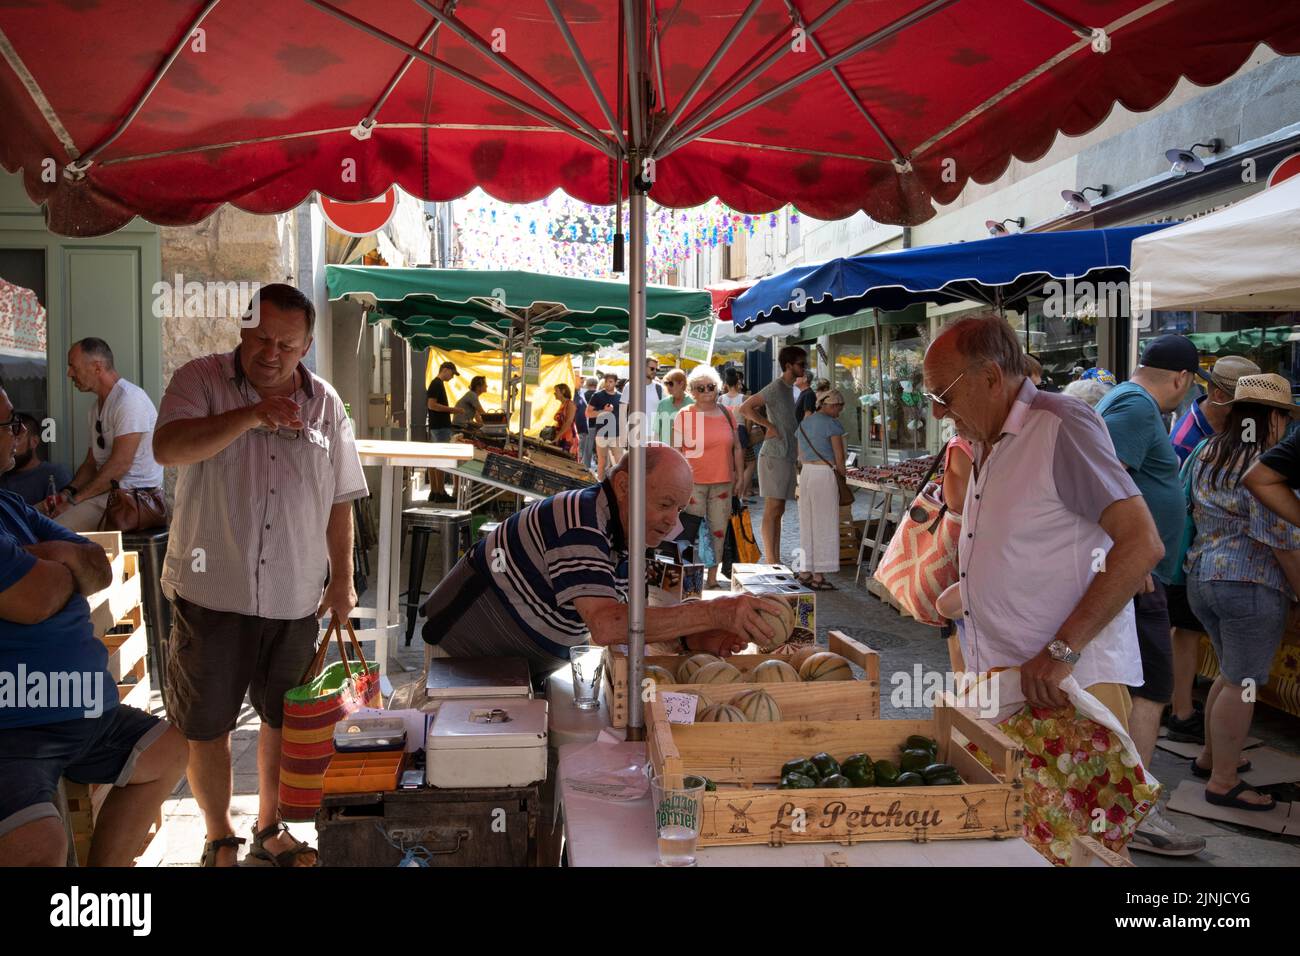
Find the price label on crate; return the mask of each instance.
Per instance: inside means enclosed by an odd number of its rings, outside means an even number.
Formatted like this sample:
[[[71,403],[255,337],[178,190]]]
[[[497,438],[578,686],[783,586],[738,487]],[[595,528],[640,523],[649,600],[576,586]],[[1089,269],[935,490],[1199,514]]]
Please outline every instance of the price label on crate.
[[[698,695],[670,692],[664,692],[659,695],[665,708],[669,722],[685,724],[691,724],[695,722],[695,717],[699,699]]]

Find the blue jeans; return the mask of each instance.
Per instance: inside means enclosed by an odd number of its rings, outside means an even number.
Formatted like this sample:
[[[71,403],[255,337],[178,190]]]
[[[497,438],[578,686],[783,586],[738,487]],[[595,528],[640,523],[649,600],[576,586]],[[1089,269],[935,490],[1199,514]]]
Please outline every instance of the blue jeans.
[[[1205,581],[1189,575],[1187,597],[1193,611],[1206,628],[1226,681],[1241,686],[1248,678],[1258,687],[1267,684],[1271,665],[1284,634],[1289,602],[1283,593],[1271,587],[1248,582]]]
[[[590,428],[580,435],[579,458],[584,467],[590,469],[594,467],[595,445],[595,441],[596,435],[594,430]]]

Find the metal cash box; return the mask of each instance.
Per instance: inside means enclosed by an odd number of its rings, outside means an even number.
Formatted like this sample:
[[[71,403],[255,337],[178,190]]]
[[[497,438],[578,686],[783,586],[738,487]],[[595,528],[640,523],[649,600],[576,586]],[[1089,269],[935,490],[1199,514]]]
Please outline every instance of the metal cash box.
[[[548,705],[546,700],[510,697],[444,701],[433,719],[426,742],[426,780],[431,786],[443,788],[521,787],[545,779],[547,771]]]

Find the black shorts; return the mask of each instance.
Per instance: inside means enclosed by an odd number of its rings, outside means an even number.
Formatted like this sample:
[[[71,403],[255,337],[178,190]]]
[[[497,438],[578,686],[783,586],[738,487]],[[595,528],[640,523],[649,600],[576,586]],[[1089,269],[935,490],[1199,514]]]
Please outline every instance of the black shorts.
[[[58,817],[57,794],[61,776],[78,783],[125,785],[131,780],[138,757],[169,728],[166,721],[129,706],[119,704],[100,716],[0,730],[0,836],[44,817]]]
[[[1130,688],[1131,695],[1166,704],[1173,698],[1173,662],[1169,612],[1165,587],[1159,580],[1153,577],[1155,589],[1151,594],[1139,594],[1134,599],[1136,626],[1145,682],[1139,687]]]
[[[1188,590],[1186,584],[1178,585],[1166,585],[1166,591],[1169,619],[1172,627],[1191,631],[1202,632],[1206,630],[1191,608],[1187,594]]]
[[[300,683],[313,657],[320,624],[314,615],[295,620],[270,619],[208,609],[184,600],[178,594],[173,602],[173,626],[167,656],[168,716],[188,740],[217,740],[234,729],[246,694],[262,722],[275,730],[282,726],[284,694]]]

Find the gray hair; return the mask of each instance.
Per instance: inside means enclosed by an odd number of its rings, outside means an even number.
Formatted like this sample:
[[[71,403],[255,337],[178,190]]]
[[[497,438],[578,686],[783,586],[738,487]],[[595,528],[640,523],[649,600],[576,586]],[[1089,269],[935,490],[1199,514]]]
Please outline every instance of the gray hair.
[[[1104,396],[1110,391],[1110,387],[1094,379],[1080,379],[1067,384],[1062,390],[1063,394],[1083,401],[1094,408]]]
[[[600,384],[598,379],[594,377],[587,377],[584,383],[584,387],[589,388],[597,388]]]
[[[955,349],[969,362],[989,362],[998,366],[1006,377],[1014,379],[1024,377],[1026,367],[1024,350],[1012,327],[1005,319],[993,312],[961,319],[941,332],[936,341],[952,336]]]
[[[83,355],[102,362],[105,368],[109,370],[115,370],[113,351],[105,340],[95,337],[86,337],[74,343],[73,347],[80,348]]]
[[[713,383],[718,392],[721,392],[722,386],[721,380],[715,369],[707,364],[701,364],[692,369],[687,376],[687,385],[688,389],[692,389],[697,381],[705,381]]]

